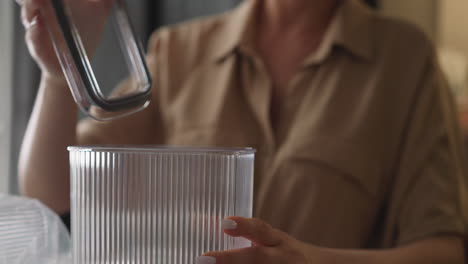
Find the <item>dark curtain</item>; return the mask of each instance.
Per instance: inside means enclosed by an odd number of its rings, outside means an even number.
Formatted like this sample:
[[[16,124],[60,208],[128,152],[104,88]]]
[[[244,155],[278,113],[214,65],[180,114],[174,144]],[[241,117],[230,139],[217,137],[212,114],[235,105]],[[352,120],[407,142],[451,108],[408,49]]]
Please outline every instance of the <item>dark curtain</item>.
[[[33,105],[37,91],[40,77],[40,72],[33,60],[31,58],[24,42],[24,29],[20,20],[20,8],[15,5],[14,26],[14,44],[13,69],[13,88],[12,95],[13,99],[12,106],[12,113],[13,117],[11,139],[11,167],[10,192],[17,193],[18,188],[17,177],[17,172],[18,156],[22,140]]]
[[[154,18],[153,23],[156,25],[163,25],[177,23],[191,18],[209,15],[220,12],[224,11],[235,6],[241,0],[166,0],[164,1],[154,1],[158,4],[154,4]]]
[[[378,0],[365,0],[366,3],[370,6],[374,8],[378,8],[379,6]]]

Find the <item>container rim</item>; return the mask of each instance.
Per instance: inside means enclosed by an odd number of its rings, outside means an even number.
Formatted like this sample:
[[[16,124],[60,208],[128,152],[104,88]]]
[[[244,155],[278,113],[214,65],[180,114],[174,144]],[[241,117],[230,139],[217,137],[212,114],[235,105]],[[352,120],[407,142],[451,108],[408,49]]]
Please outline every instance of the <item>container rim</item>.
[[[160,145],[84,145],[82,146],[70,146],[66,149],[70,152],[104,152],[127,153],[143,152],[146,153],[177,153],[198,154],[202,153],[217,154],[228,154],[232,155],[239,154],[243,155],[250,154],[254,154],[257,150],[251,147],[239,148],[211,147],[176,146]]]

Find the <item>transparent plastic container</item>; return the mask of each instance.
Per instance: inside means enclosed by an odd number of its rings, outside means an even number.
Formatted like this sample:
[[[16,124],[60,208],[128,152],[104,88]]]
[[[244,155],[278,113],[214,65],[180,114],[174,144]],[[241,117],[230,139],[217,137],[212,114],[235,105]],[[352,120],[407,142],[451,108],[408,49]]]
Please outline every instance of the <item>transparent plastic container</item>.
[[[129,18],[127,8],[124,0],[101,0],[97,1],[83,0],[46,0],[40,11],[45,21],[59,61],[75,101],[83,112],[96,120],[110,120],[137,112],[148,106],[151,95],[151,79],[141,46],[137,40]],[[102,65],[96,66],[93,62],[93,57],[99,57],[103,60],[113,63],[110,69]],[[117,52],[109,54],[108,50],[114,50]],[[108,81],[112,79],[116,82]]]
[[[254,149],[204,149],[169,147],[70,147],[71,181],[72,246],[73,264],[90,263],[122,263],[193,264],[197,257],[208,251],[226,250],[251,246],[250,242],[242,238],[235,238],[225,235],[220,225],[222,219],[229,216],[252,217]]]
[[[0,193],[0,264],[61,264],[70,263],[70,236],[68,231],[58,216],[48,208],[38,201],[22,197],[9,196]]]

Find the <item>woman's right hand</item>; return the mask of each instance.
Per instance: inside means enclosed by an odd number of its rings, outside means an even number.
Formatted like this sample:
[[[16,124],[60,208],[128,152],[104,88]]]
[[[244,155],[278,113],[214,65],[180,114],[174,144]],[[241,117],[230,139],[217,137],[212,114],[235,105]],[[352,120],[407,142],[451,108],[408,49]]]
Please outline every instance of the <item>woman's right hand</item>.
[[[43,77],[56,80],[64,80],[63,74],[52,44],[46,25],[46,21],[41,12],[48,0],[15,0],[22,6],[21,11],[21,18],[26,30],[26,34],[25,39],[30,53],[41,69]],[[88,54],[91,54],[96,48],[102,35],[109,12],[114,0],[64,0],[72,8],[74,23],[76,23],[84,42]]]

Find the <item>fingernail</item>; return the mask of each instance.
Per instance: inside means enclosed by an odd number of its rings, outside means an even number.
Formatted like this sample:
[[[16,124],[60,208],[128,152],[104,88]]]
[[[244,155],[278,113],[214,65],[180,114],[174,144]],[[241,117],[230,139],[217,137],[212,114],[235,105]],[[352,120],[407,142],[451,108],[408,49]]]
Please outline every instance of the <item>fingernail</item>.
[[[221,221],[221,225],[222,229],[227,230],[232,230],[237,228],[237,223],[235,221],[228,219],[224,219]]]
[[[29,23],[26,28],[28,29],[33,27],[37,25],[38,23],[38,18],[39,20],[38,16],[35,16]]]
[[[215,264],[216,262],[216,258],[208,256],[200,256],[196,258],[196,264]]]

